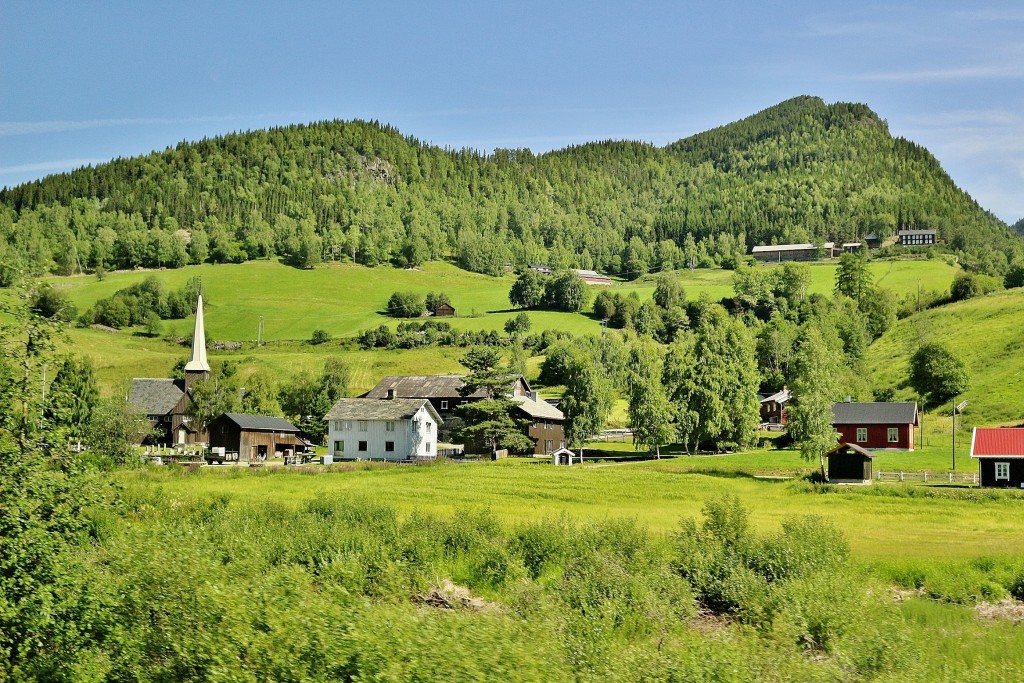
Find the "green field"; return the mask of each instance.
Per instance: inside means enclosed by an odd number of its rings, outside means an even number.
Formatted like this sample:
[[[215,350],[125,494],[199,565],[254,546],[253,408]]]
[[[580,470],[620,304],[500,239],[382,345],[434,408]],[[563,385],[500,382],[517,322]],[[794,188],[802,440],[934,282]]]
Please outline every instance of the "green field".
[[[869,269],[877,286],[890,290],[900,296],[916,293],[919,285],[923,291],[948,292],[951,282],[961,268],[938,259],[925,260],[874,260],[869,263]],[[714,300],[732,296],[732,271],[716,269],[710,270],[701,269],[693,271],[683,270],[676,271],[690,298],[706,295]],[[837,261],[809,263],[812,277],[808,292],[829,295],[834,291]],[[652,275],[618,286],[624,291],[635,291],[643,298],[653,296],[657,276]],[[761,267],[775,268],[780,266],[769,264]]]
[[[971,377],[971,387],[959,400],[967,399],[969,404],[963,416],[965,429],[977,424],[1018,424],[1024,420],[1024,290],[1015,289],[928,310],[901,321],[869,347],[867,357],[873,387],[900,387],[907,375],[909,358],[920,344],[932,341],[942,341],[964,359]],[[899,395],[909,399],[913,395],[910,389],[900,388]],[[943,406],[945,425],[949,429],[949,406]]]

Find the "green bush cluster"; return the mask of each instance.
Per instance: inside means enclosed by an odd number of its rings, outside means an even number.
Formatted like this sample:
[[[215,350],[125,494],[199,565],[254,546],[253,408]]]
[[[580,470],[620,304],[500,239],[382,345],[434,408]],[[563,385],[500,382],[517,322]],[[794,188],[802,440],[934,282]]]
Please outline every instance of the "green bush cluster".
[[[179,290],[167,292],[162,282],[155,276],[150,275],[142,282],[119,290],[109,297],[99,300],[79,317],[78,321],[80,325],[100,324],[117,329],[136,325],[151,324],[151,320],[186,318],[193,313],[196,300],[202,286],[198,277],[193,277]]]

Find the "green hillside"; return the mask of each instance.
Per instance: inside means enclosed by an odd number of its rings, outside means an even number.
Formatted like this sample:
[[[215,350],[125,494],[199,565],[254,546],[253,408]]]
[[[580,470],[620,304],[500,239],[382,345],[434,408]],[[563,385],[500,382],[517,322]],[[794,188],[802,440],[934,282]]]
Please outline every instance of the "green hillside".
[[[867,359],[872,373],[871,382],[877,388],[898,386],[907,378],[909,358],[922,342],[943,341],[965,360],[971,376],[971,389],[961,397],[970,401],[964,417],[964,425],[1009,423],[1018,424],[1024,421],[1024,289],[1015,289],[925,311],[901,321],[869,347]],[[910,397],[910,389],[902,389],[900,395]],[[947,406],[939,409],[948,414]]]
[[[378,123],[332,121],[227,135],[51,177],[0,192],[0,283],[11,279],[15,270],[69,274],[85,271],[235,262],[278,256],[305,267],[325,260],[406,266],[452,257],[465,269],[499,275],[507,264],[545,263],[603,270],[628,277],[695,264],[708,267],[734,262],[757,243],[859,239],[872,231],[886,236],[901,226],[936,228],[945,248],[965,256],[976,269],[1000,275],[1021,252],[1020,238],[955,185],[930,153],[908,141],[891,137],[885,121],[864,104],[827,104],[816,97],[798,97],[732,124],[660,148],[640,142],[597,142],[539,155],[526,150],[496,150],[491,154],[440,149]]]

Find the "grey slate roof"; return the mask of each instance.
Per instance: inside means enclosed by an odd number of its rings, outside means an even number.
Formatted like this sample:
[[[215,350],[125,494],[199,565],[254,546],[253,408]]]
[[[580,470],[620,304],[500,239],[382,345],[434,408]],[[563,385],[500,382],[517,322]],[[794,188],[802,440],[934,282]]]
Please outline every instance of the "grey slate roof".
[[[853,402],[841,402],[833,405],[833,424],[857,425],[866,424],[888,425],[901,424],[917,424],[917,404],[913,402],[865,402],[861,403]]]
[[[384,376],[373,389],[366,393],[363,397],[382,399],[386,398],[388,389],[394,389],[396,398],[451,398],[456,399],[463,398],[458,391],[464,386],[463,375],[426,375],[424,376]],[[467,396],[471,398],[486,398],[486,392],[481,389]]]
[[[167,415],[172,411],[184,394],[185,386],[184,380],[176,379],[152,378],[133,378],[128,400],[130,404],[140,409],[147,415]]]
[[[556,420],[561,421],[565,419],[562,411],[545,401],[535,401],[529,398],[523,397],[514,397],[512,400],[516,402],[522,411],[532,418],[541,419]]]
[[[298,433],[300,430],[288,421],[279,417],[256,415],[233,413],[227,413],[223,416],[235,423],[241,429],[253,431],[268,431]]]
[[[325,416],[324,420],[400,420],[409,419],[424,405],[438,423],[443,422],[429,402],[423,398],[409,398],[381,399],[366,397],[362,398],[340,398]]]

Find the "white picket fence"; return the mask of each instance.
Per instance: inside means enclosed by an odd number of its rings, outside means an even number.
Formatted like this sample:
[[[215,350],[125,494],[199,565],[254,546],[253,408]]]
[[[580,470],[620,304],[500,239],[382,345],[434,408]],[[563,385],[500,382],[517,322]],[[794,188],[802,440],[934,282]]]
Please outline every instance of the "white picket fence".
[[[917,471],[908,472],[900,471],[884,471],[878,470],[875,477],[877,481],[917,481],[937,483],[967,483],[978,484],[978,473],[939,472]]]

